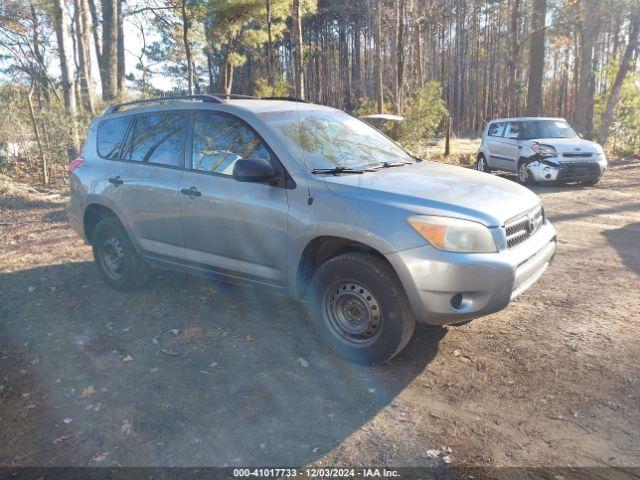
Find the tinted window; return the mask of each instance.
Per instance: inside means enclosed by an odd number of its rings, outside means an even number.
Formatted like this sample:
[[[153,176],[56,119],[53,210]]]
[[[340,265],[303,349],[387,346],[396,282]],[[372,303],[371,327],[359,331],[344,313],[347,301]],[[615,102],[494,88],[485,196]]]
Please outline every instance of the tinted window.
[[[535,120],[531,121],[523,122],[523,129],[522,136],[524,139],[545,138],[577,138],[578,136],[576,132],[572,129],[566,121],[562,120]]]
[[[504,123],[494,123],[489,126],[488,136],[498,137],[502,137],[504,135],[505,125]]]
[[[124,137],[126,133],[131,117],[129,116],[124,116],[103,121],[99,124],[97,134],[97,146],[99,155],[105,158],[112,159],[117,159],[120,153]]]
[[[519,138],[520,130],[520,123],[518,122],[510,122],[507,127],[505,135],[506,138],[513,139],[517,139]]]
[[[186,115],[179,113],[165,113],[144,115],[136,117],[128,156],[129,160],[174,166],[181,166],[181,147],[183,136],[183,130],[186,123]]]
[[[256,134],[243,122],[230,116],[213,113],[198,112],[194,116],[192,151],[192,169],[227,175],[232,175],[235,161],[241,158],[255,157],[271,161],[270,154],[266,147]]]

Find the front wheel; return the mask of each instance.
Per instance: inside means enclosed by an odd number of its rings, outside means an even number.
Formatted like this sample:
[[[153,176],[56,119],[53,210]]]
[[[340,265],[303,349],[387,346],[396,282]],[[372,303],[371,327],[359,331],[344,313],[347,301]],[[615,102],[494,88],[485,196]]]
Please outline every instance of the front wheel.
[[[415,328],[415,319],[401,284],[394,271],[387,262],[376,256],[363,253],[347,253],[338,256],[322,264],[312,277],[307,294],[307,302],[315,330],[325,343],[341,356],[355,363],[366,365],[377,365],[387,362],[401,351],[409,341]]]
[[[534,183],[533,179],[528,167],[528,163],[524,161],[519,164],[518,171],[518,181],[523,185],[530,185]]]

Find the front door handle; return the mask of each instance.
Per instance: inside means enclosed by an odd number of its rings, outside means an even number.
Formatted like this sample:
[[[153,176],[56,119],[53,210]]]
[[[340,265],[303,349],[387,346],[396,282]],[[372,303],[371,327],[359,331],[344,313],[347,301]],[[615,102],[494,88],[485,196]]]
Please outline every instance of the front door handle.
[[[197,187],[191,186],[193,187],[183,189],[182,188],[181,193],[187,196],[191,199],[193,199],[201,196],[202,194],[195,188]]]
[[[123,184],[125,182],[119,177],[121,176],[117,176],[108,179],[109,183],[113,184],[114,186],[118,186]]]

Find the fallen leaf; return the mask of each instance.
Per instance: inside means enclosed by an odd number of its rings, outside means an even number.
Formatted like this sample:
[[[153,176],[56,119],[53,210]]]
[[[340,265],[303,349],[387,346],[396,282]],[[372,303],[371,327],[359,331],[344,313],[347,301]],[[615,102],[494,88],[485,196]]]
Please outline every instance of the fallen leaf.
[[[309,367],[309,363],[302,357],[299,357],[297,360],[297,361],[303,368],[307,368]]]
[[[66,440],[71,436],[69,435],[64,435],[62,436],[57,438],[52,441],[51,443],[54,444],[60,443],[65,441]]]
[[[254,339],[251,335],[247,335],[245,338],[245,342],[250,342],[254,340]]]
[[[126,419],[122,421],[121,432],[124,436],[128,436],[132,434],[133,432],[132,426],[129,420]]]
[[[199,325],[195,325],[188,328],[183,331],[181,335],[179,335],[179,339],[188,341],[192,341],[200,339],[207,336],[203,329]]]
[[[87,398],[91,396],[95,393],[95,389],[93,385],[90,385],[83,390],[81,396],[83,398]]]
[[[100,462],[104,461],[109,454],[109,452],[102,452],[96,454],[92,461],[96,462]]]
[[[68,424],[72,423],[72,418],[65,418],[64,420],[63,418],[63,423]]]
[[[133,357],[129,356],[131,355],[127,355],[121,360],[124,362],[129,362],[133,361]]]

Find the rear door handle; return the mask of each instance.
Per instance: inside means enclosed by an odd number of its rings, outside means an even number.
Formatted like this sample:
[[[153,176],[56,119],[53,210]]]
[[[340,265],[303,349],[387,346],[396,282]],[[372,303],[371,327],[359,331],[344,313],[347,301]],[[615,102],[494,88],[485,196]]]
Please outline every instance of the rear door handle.
[[[114,186],[118,186],[123,184],[125,182],[119,177],[121,176],[117,176],[108,179],[109,183],[113,184]]]
[[[192,199],[199,197],[203,194],[196,189],[196,187],[192,186],[193,187],[183,189],[182,188],[181,193],[187,196]]]

